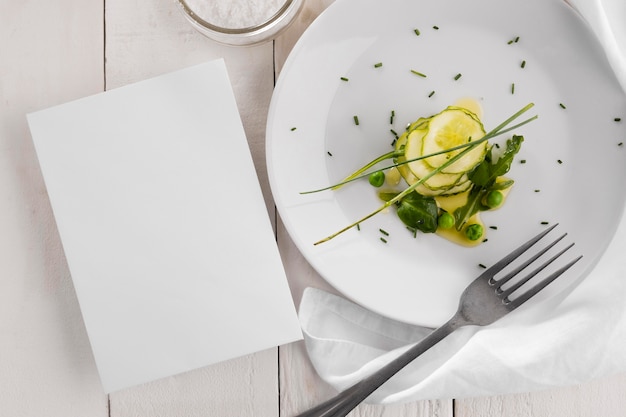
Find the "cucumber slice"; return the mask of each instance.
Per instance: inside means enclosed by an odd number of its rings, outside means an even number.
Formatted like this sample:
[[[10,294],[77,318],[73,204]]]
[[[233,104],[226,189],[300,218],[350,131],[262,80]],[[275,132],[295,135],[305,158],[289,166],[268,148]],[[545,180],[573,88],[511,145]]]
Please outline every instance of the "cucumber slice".
[[[415,129],[407,135],[404,160],[409,160],[423,156],[421,152],[423,148],[423,139],[428,133],[430,129]],[[455,173],[453,174],[441,172],[427,179],[423,184],[431,190],[446,190],[457,184],[460,180],[463,173]],[[432,172],[434,168],[429,165],[425,159],[409,162],[407,165],[412,174],[418,179],[426,178]]]
[[[461,107],[450,106],[441,112],[428,118],[421,118],[410,124],[396,142],[396,150],[404,149],[404,156],[398,158],[396,162],[403,162],[448,149],[466,143],[468,138],[475,140],[482,138],[485,132],[482,124],[476,115],[469,110]],[[426,180],[415,189],[419,194],[430,196],[446,196],[458,194],[467,191],[471,186],[467,173],[483,160],[487,151],[487,143],[476,147],[462,158]],[[448,161],[452,157],[462,151],[462,149],[414,161],[398,166],[398,171],[408,184],[412,185],[429,175],[432,171]]]
[[[460,183],[445,191],[446,192],[440,195],[443,195],[450,196],[458,194],[465,192],[471,188],[472,184],[470,181],[466,181]]]
[[[422,146],[421,151],[411,150],[412,154],[427,155],[442,151],[480,139],[485,135],[484,127],[478,118],[467,109],[452,106],[433,116],[428,123],[428,129],[421,142]],[[442,170],[442,173],[455,174],[469,172],[484,159],[487,151],[487,142],[477,146],[462,158]],[[438,168],[462,150],[457,150],[430,157],[424,160],[426,164],[433,168]],[[407,149],[410,144],[410,139],[407,143]],[[406,159],[412,159],[408,154]]]
[[[404,178],[408,185],[411,185],[417,181],[415,177],[409,169],[407,164],[401,164],[397,168],[401,176]],[[409,130],[408,129],[396,140],[395,149],[396,151],[400,151],[406,144]],[[396,161],[400,163],[406,161],[406,159],[403,155],[403,157],[398,157]]]
[[[418,119],[414,122],[409,125],[406,130],[408,134],[409,133],[413,130],[418,129],[426,129],[430,120],[430,116],[429,118],[423,118],[423,117]]]

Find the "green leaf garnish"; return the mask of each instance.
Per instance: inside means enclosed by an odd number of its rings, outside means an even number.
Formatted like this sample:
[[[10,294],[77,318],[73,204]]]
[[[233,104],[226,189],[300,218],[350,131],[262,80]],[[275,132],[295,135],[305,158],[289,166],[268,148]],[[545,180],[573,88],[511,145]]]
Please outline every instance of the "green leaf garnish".
[[[514,135],[511,139],[507,140],[506,148],[503,153],[494,162],[492,152],[492,148],[490,148],[484,160],[468,175],[473,184],[468,196],[467,203],[454,212],[456,230],[461,230],[470,217],[480,211],[491,209],[488,205],[483,204],[483,198],[491,191],[498,191],[509,187],[513,184],[513,180],[497,181],[498,178],[503,176],[509,171],[515,155],[519,152],[523,140],[523,136]]]
[[[412,192],[400,200],[397,204],[397,215],[404,224],[410,228],[419,230],[425,233],[433,233],[437,230],[438,222],[438,207],[434,198],[420,195],[416,192]]]

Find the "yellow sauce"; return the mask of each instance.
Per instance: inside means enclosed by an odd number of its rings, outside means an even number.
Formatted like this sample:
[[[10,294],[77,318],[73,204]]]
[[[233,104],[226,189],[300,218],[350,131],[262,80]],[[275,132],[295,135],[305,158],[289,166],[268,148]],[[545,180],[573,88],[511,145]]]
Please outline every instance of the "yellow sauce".
[[[446,239],[458,244],[471,247],[476,246],[484,241],[486,232],[485,226],[480,217],[480,213],[477,213],[469,218],[466,224],[461,230],[457,230],[454,226],[448,229],[438,228],[436,234]],[[452,215],[456,209],[465,205],[468,197],[469,191],[451,196],[437,196],[435,199],[439,207]],[[484,232],[482,237],[473,241],[467,238],[465,231],[466,227],[473,224],[478,224],[482,226]]]
[[[385,178],[386,184],[393,187],[397,186],[400,182],[402,177],[398,168],[394,167],[390,169],[386,172]]]
[[[466,109],[470,111],[476,115],[480,119],[482,119],[483,113],[482,107],[480,103],[476,100],[472,98],[461,98],[456,101],[453,105],[457,107],[461,107]]]
[[[449,229],[438,228],[436,234],[455,243],[465,246],[471,247],[476,246],[485,241],[486,237],[486,227],[480,216],[480,211],[468,219],[465,226],[461,230],[457,230],[454,226]],[[465,205],[468,197],[469,191],[468,191],[450,196],[436,196],[435,199],[439,207],[451,214],[457,209]],[[478,224],[482,226],[483,230],[483,235],[478,239],[473,241],[467,238],[465,231],[467,227],[474,224]],[[502,203],[497,207],[490,209],[490,211],[496,210],[503,206],[510,191],[511,187],[499,191],[503,194]],[[496,182],[501,182],[508,181],[506,177],[499,177]]]

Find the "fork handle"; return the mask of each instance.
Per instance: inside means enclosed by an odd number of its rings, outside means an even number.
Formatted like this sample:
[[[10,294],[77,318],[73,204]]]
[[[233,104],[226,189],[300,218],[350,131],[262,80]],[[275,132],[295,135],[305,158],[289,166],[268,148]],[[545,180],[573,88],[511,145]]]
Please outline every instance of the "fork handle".
[[[402,354],[369,376],[347,389],[321,404],[298,415],[295,417],[344,417],[359,404],[364,401],[367,397],[398,372],[423,353],[432,347],[455,330],[467,324],[462,318],[456,315],[443,325],[435,330]]]

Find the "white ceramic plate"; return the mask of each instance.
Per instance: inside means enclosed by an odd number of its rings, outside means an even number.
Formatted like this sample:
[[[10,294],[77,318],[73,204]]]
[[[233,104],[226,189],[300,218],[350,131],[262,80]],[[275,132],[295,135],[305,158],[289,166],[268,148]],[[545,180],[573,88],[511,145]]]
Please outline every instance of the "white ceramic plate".
[[[572,273],[581,278],[589,271],[609,243],[622,212],[625,198],[626,146],[617,145],[626,139],[626,100],[610,70],[599,44],[579,16],[560,0],[449,0],[427,1],[391,0],[337,0],[306,31],[286,62],[272,99],[267,128],[267,157],[272,191],[282,219],[298,248],[317,271],[341,293],[368,308],[398,320],[432,326],[440,324],[454,312],[461,291],[481,270],[479,264],[488,265],[545,227],[541,222],[560,223],[559,229],[569,233],[583,259]],[[360,231],[353,229],[318,247],[312,244],[379,207],[377,191],[364,180],[339,190],[306,195],[300,192],[331,185],[373,158],[391,149],[392,129],[401,132],[405,125],[421,116],[430,116],[465,96],[481,102],[485,127],[488,131],[530,102],[536,103],[527,116],[537,114],[540,118],[517,131],[526,139],[509,174],[516,182],[504,208],[482,215],[487,226],[497,226],[497,230],[488,229],[488,241],[475,248],[460,247],[437,236],[420,234],[415,240],[391,210],[362,223]],[[381,241],[381,228],[389,233],[386,244]],[[426,74],[426,78],[412,74],[411,69]],[[395,113],[394,124],[389,123],[392,109]]]

